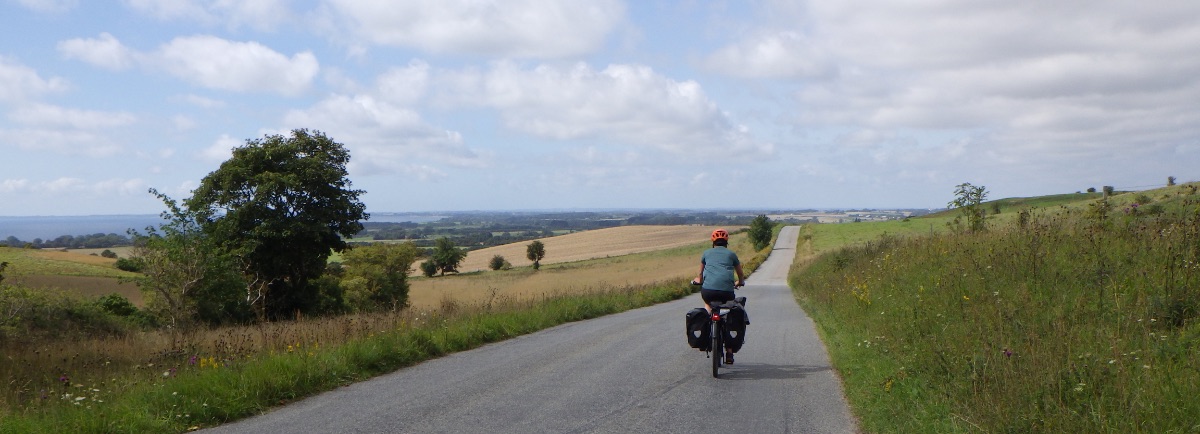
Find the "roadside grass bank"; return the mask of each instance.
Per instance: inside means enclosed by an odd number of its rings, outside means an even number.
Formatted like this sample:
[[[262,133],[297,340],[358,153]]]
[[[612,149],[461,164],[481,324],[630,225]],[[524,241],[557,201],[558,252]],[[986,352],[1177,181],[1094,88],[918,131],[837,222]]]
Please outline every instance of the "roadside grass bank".
[[[1192,185],[1110,197],[1106,203],[1094,200],[1032,212],[977,233],[943,232],[914,237],[885,236],[797,261],[788,280],[800,302],[818,326],[860,424],[866,432],[1199,432],[1200,414],[1200,316],[1200,197]],[[821,228],[806,228],[813,237],[801,240],[802,249],[810,249],[824,235]]]
[[[5,396],[5,407],[0,413],[0,433],[100,433],[183,432],[257,414],[269,408],[436,357],[559,325],[681,298],[693,292],[686,282],[675,281],[645,285],[618,287],[599,292],[550,296],[535,305],[524,301],[488,305],[447,303],[441,310],[309,320],[237,329],[218,330],[180,337],[174,348],[131,366],[117,367],[112,360],[95,359],[75,371],[63,371],[56,377],[28,383]],[[56,364],[61,351],[33,349],[21,363]],[[73,358],[96,357],[82,347]]]

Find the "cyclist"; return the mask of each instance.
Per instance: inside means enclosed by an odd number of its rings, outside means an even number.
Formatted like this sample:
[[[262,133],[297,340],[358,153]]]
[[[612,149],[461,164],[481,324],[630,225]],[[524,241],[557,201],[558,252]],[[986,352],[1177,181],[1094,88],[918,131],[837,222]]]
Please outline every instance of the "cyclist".
[[[718,303],[735,300],[735,288],[745,286],[745,281],[742,266],[736,253],[728,248],[729,233],[723,229],[717,229],[712,232],[711,237],[713,247],[702,254],[699,276],[692,280],[692,284],[701,286],[701,296],[706,310],[711,315],[710,303]],[[725,364],[733,364],[733,351],[726,347]]]

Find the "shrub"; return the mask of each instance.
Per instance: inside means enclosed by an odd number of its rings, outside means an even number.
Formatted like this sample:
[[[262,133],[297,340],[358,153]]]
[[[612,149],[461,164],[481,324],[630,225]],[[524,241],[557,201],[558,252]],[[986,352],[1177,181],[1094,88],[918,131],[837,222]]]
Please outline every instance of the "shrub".
[[[489,263],[489,268],[492,270],[499,270],[508,268],[509,264],[507,260],[501,255],[496,255],[492,257]]]
[[[101,258],[102,257],[109,258],[116,258],[119,256],[115,253],[110,250],[106,249],[100,253]]]
[[[421,271],[425,277],[433,277],[438,271],[438,265],[431,260],[426,260],[420,264]]]
[[[96,306],[111,314],[124,317],[132,315],[138,311],[137,307],[132,304],[127,298],[119,294],[114,293],[98,298],[95,302]]]
[[[119,258],[114,265],[117,268],[124,271],[135,272],[142,272],[146,264],[141,259],[135,258]]]

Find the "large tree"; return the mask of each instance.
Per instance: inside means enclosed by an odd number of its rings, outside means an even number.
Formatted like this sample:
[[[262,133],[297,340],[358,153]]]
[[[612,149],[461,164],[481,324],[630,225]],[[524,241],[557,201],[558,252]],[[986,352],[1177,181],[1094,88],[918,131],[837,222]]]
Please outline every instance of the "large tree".
[[[546,255],[544,243],[538,240],[534,240],[531,244],[527,245],[527,259],[533,261],[533,266],[534,270],[538,270],[540,267],[540,262]]]
[[[443,275],[447,272],[452,272],[457,273],[457,268],[467,255],[467,252],[459,248],[448,237],[441,237],[435,240],[435,245],[428,262],[435,271]],[[426,275],[431,276],[433,273],[426,272]]]
[[[186,202],[188,209],[198,214],[203,231],[239,260],[241,271],[246,281],[246,300],[253,305],[261,318],[280,316],[306,310],[315,298],[308,281],[321,275],[332,251],[340,252],[347,247],[343,237],[351,237],[363,229],[361,222],[369,217],[358,197],[364,192],[352,189],[345,169],[350,157],[345,147],[320,132],[299,129],[292,131],[290,136],[266,135],[262,138],[248,140],[244,146],[233,149],[233,156],[205,178]]]

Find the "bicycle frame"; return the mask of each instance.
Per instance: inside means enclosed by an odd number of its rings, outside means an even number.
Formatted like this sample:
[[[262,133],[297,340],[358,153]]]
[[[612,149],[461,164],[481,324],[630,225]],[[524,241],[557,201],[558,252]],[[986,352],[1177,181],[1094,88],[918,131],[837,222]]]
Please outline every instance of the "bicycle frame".
[[[724,339],[726,332],[726,317],[730,309],[723,304],[713,303],[709,305],[711,309],[710,326],[710,335],[711,343],[709,356],[712,360],[712,376],[716,379],[719,375],[719,368],[723,365],[724,349],[725,344]]]

